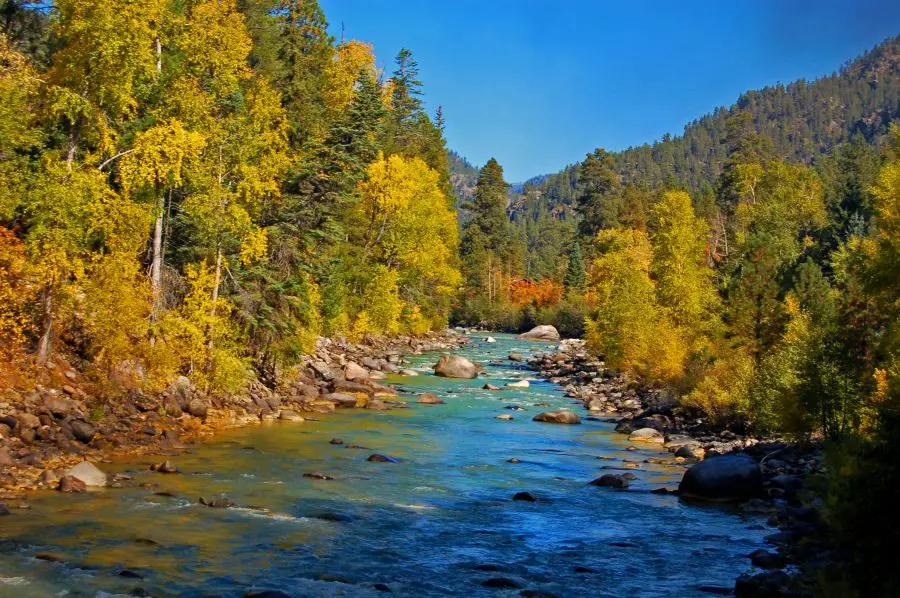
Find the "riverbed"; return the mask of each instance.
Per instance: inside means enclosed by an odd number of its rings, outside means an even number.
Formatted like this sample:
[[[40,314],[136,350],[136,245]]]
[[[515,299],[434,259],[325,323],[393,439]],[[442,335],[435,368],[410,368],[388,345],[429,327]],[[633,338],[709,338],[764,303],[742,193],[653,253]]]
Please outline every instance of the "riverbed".
[[[649,493],[655,488],[675,488],[685,469],[659,446],[630,446],[626,436],[613,432],[614,424],[591,419],[556,386],[506,358],[512,350],[523,355],[549,350],[552,345],[517,340],[510,335],[495,335],[495,344],[478,339],[459,352],[486,367],[477,380],[438,379],[431,372],[437,353],[408,357],[419,377],[389,377],[409,406],[388,411],[352,410],[319,415],[319,421],[277,422],[223,432],[212,440],[169,456],[182,473],[164,474],[149,471],[149,466],[167,457],[153,456],[101,465],[104,470],[125,473],[135,478],[124,487],[72,495],[44,492],[29,498],[29,506],[0,519],[0,596],[28,597],[133,595],[234,596],[276,589],[293,596],[404,596],[514,596],[525,590],[564,596],[709,596],[700,586],[732,587],[736,576],[748,569],[747,553],[764,545],[761,521],[729,508],[685,504],[675,496]],[[532,422],[534,414],[551,409],[571,409],[584,417],[581,426]],[[626,491],[587,485],[603,473],[622,473],[624,468],[637,476]],[[200,495],[210,499],[228,496],[238,507],[217,510],[197,503]],[[522,379],[530,380],[530,388],[481,389],[485,382],[500,385]],[[434,392],[445,405],[415,404],[417,393]],[[539,502],[512,501],[514,493],[530,491]],[[367,461],[374,452],[396,458],[396,463]],[[334,479],[303,477],[318,472]],[[515,417],[510,421],[494,419],[503,413]]]

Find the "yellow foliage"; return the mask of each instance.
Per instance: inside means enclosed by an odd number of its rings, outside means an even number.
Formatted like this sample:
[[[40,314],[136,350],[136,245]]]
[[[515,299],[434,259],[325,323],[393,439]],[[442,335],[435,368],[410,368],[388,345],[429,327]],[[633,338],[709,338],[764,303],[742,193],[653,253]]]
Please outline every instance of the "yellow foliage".
[[[23,245],[12,232],[0,226],[0,360],[10,362],[14,365],[23,361],[26,342],[26,336],[30,329],[30,319],[28,311],[28,304],[35,299],[36,292],[29,282],[29,265],[26,259]]]
[[[586,339],[590,348],[603,356],[609,365],[615,369],[656,382],[673,384],[684,374],[687,349],[683,331],[674,325],[656,300],[655,287],[649,272],[652,259],[652,249],[646,233],[631,229],[601,231],[597,238],[598,249],[603,252],[594,262],[589,273],[588,296],[596,308],[594,316],[586,319]]]
[[[240,260],[244,267],[264,259],[268,252],[268,237],[267,230],[263,228],[256,228],[249,231],[244,238],[241,244],[240,253]]]
[[[363,294],[363,301],[364,309],[371,327],[370,331],[385,334],[396,334],[399,330],[400,318],[403,308],[403,302],[400,298],[398,284],[399,276],[398,272],[386,266],[378,266],[373,270],[373,275]]]
[[[186,130],[178,120],[172,119],[165,123],[141,132],[136,136],[132,152],[120,160],[120,172],[124,188],[127,192],[136,187],[146,186],[156,189],[167,187],[178,187],[182,185],[182,175],[185,161],[197,160],[207,142],[201,134]]]
[[[323,98],[327,113],[332,120],[345,113],[355,94],[361,77],[377,78],[373,46],[368,43],[355,40],[351,40],[339,45],[332,60],[326,67],[325,72],[326,82],[323,94]]]
[[[20,155],[38,144],[40,139],[40,129],[35,126],[35,117],[32,108],[40,89],[40,83],[37,74],[22,54],[14,50],[9,44],[4,34],[0,32],[0,219],[5,219],[11,216],[14,210],[21,202],[25,187],[27,169],[24,155]]]
[[[348,339],[352,342],[360,342],[366,335],[376,331],[369,317],[367,312],[364,310],[357,314],[356,318],[353,325],[348,334]]]
[[[187,373],[195,383],[212,391],[230,391],[236,389],[248,379],[249,366],[241,356],[241,345],[235,328],[229,317],[233,306],[224,298],[212,299],[215,282],[214,271],[204,263],[198,266],[187,266],[186,275],[191,289],[178,309],[163,314],[156,328],[157,349],[177,358],[176,371],[168,371],[169,376],[182,372]]]
[[[726,423],[736,417],[746,415],[749,409],[749,395],[755,375],[755,364],[751,355],[743,348],[729,350],[722,347],[723,356],[707,368],[704,376],[693,391],[680,399],[684,405],[697,408],[707,414],[713,423]]]
[[[186,59],[186,66],[193,75],[204,82],[203,88],[210,90],[214,98],[221,99],[234,92],[242,82],[250,78],[252,74],[247,60],[252,48],[252,40],[247,30],[244,17],[236,6],[235,0],[203,0],[193,5],[177,42]]]
[[[116,253],[96,257],[89,266],[82,288],[84,293],[83,306],[84,327],[89,339],[89,346],[93,354],[93,363],[102,375],[106,375],[124,361],[143,358],[146,353],[150,318],[151,292],[148,278],[142,274],[140,262],[131,254]]]
[[[440,188],[439,175],[419,158],[408,159],[396,154],[386,158],[382,156],[367,169],[367,177],[359,185],[361,198],[356,207],[356,228],[365,235],[361,242],[372,255],[381,262],[392,264],[400,273],[400,281],[404,288],[414,288],[441,297],[450,297],[462,283],[456,257],[459,243],[456,213]]]
[[[432,329],[433,322],[423,315],[418,304],[411,306],[405,306],[403,310],[403,332],[410,335],[419,336],[424,334]]]

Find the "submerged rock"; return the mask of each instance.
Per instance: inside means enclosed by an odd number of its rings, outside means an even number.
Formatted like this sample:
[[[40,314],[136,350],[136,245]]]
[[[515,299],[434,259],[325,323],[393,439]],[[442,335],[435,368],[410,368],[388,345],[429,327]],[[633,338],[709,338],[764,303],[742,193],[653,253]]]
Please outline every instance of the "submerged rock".
[[[609,487],[619,489],[626,489],[629,485],[629,481],[624,475],[609,474],[605,474],[590,482],[591,485],[603,487]]]
[[[533,418],[533,421],[561,424],[581,424],[581,419],[577,414],[567,411],[552,411],[548,412],[544,412],[537,415]]]
[[[381,454],[371,454],[367,459],[367,461],[372,462],[397,463],[399,462],[399,459],[385,455]]]
[[[531,493],[526,491],[516,493],[513,497],[513,501],[517,501],[534,502],[538,502],[539,500],[535,495]]]
[[[509,578],[501,577],[489,578],[480,584],[484,587],[498,589],[520,589],[523,585]]]
[[[417,403],[422,404],[445,404],[445,402],[432,393],[424,393],[417,398]]]
[[[150,467],[151,471],[162,473],[178,473],[178,469],[176,465],[169,460],[163,461],[165,462],[155,464]]]
[[[487,383],[481,388],[485,390],[490,390],[495,391],[500,390],[502,389],[498,386],[491,384]]]
[[[555,327],[551,325],[540,325],[523,334],[520,334],[518,338],[522,339],[531,340],[552,342],[556,342],[560,340],[560,336],[559,333]]]
[[[203,497],[199,497],[198,503],[213,508],[230,508],[235,506],[235,502],[226,497],[221,497],[210,500]]]
[[[304,473],[303,476],[305,478],[317,479],[322,480],[333,480],[334,478],[325,474],[318,472],[312,472],[308,473]]]
[[[636,442],[642,442],[658,444],[664,444],[665,440],[664,435],[656,429],[647,427],[648,428],[642,428],[634,431],[630,434],[628,440]]]
[[[442,355],[439,359],[438,363],[434,366],[434,371],[437,376],[454,378],[469,379],[474,379],[483,368],[467,359],[458,355]]]
[[[743,500],[763,496],[763,477],[758,464],[753,458],[743,454],[732,454],[709,458],[690,467],[684,475],[679,486],[679,494],[686,497],[714,501],[726,501]]]

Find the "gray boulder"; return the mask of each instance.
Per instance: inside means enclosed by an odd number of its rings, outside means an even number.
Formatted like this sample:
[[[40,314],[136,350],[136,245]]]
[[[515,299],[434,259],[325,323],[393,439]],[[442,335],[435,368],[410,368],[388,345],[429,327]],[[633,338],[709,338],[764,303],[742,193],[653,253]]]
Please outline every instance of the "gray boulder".
[[[561,339],[559,333],[555,327],[551,325],[540,325],[525,333],[521,334],[518,338],[528,340],[552,342],[557,342]]]
[[[437,363],[434,367],[435,375],[443,377],[469,379],[474,379],[484,369],[467,359],[457,355],[442,355]]]
[[[368,371],[363,367],[354,362],[350,361],[344,366],[344,374],[346,379],[350,381],[359,381],[368,380],[370,376]]]
[[[65,476],[70,476],[82,482],[89,487],[105,487],[107,484],[107,475],[93,464],[87,461],[83,461],[65,472]]]
[[[758,464],[753,458],[743,454],[730,454],[710,458],[694,465],[687,470],[679,486],[679,494],[684,497],[713,501],[727,501],[744,500],[763,496],[763,477]]]

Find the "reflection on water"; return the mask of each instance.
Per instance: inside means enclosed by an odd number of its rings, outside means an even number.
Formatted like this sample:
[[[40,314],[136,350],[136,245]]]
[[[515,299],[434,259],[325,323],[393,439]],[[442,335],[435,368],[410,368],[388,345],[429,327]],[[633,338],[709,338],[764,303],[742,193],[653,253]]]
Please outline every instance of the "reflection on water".
[[[387,588],[402,596],[518,594],[481,586],[490,577],[505,577],[524,588],[568,596],[692,596],[702,584],[731,586],[764,533],[753,522],[725,509],[681,505],[675,497],[647,493],[654,488],[678,484],[682,468],[641,463],[630,489],[624,492],[585,485],[607,467],[667,455],[652,447],[628,452],[626,437],[612,432],[612,425],[588,420],[578,427],[531,422],[543,402],[557,409],[571,406],[558,387],[534,379],[529,389],[481,390],[486,380],[498,384],[533,375],[505,358],[510,349],[525,354],[548,347],[499,335],[497,344],[475,343],[463,352],[488,367],[477,381],[446,380],[429,375],[435,354],[412,358],[423,376],[393,379],[408,398],[419,392],[436,392],[446,405],[409,405],[408,410],[339,412],[321,417],[321,421],[280,423],[228,432],[173,458],[183,473],[167,475],[148,472],[154,456],[111,466],[134,476],[136,486],[77,495],[36,495],[30,511],[17,511],[0,524],[0,596],[99,596],[145,590],[151,595],[242,596],[248,591],[281,590],[295,596],[376,596]],[[230,497],[240,508],[216,509],[196,504],[199,497]],[[536,503],[510,501],[513,494],[524,489],[544,500]],[[373,451],[399,458],[399,463],[376,463],[365,460]],[[302,477],[311,472],[325,473],[332,481]],[[513,422],[493,419],[501,413],[513,414]],[[512,404],[528,411],[506,410]],[[337,436],[345,445],[329,444]]]

